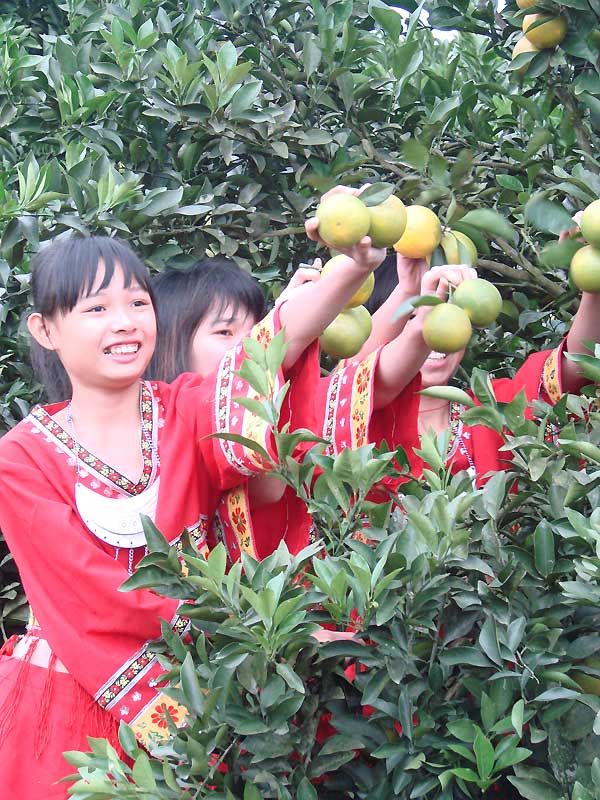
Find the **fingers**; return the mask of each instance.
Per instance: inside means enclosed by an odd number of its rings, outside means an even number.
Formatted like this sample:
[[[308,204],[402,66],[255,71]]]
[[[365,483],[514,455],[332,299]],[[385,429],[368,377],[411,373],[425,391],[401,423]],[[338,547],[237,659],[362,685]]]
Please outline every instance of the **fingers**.
[[[334,187],[320,197],[321,202],[331,196],[337,194],[347,194],[356,195],[363,191],[366,186],[358,189],[352,187],[339,185]]]
[[[465,280],[477,277],[477,272],[474,268],[464,265],[443,265],[433,267],[424,273],[421,284],[421,294],[434,294],[444,300],[448,298],[450,285],[456,287]]]
[[[312,217],[305,221],[305,231],[308,238],[313,241],[317,242],[321,241],[318,234],[319,222],[316,217]]]
[[[287,287],[289,289],[295,288],[305,283],[318,281],[320,277],[320,269],[302,267],[296,270],[296,271],[290,280]]]

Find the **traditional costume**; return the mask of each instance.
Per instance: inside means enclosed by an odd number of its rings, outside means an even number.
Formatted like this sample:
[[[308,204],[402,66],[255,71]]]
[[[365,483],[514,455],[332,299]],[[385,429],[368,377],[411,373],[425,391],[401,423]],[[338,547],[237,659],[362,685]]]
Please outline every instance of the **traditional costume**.
[[[487,473],[505,470],[510,459],[510,452],[500,450],[504,443],[501,437],[492,429],[479,425],[471,426],[462,422],[461,415],[467,408],[459,403],[451,403],[449,413],[450,438],[447,456],[447,465],[452,467],[453,472],[467,470],[476,484],[480,486]],[[561,364],[565,341],[561,345],[553,350],[542,351],[529,356],[513,378],[500,378],[491,381],[493,391],[498,402],[510,403],[523,389],[528,403],[538,400],[542,400],[553,406],[560,398],[563,392],[562,383]],[[547,439],[551,442],[557,433],[552,429],[548,429],[545,433]],[[532,419],[533,413],[529,404],[525,411],[526,418]]]
[[[34,616],[25,635],[9,640],[0,659],[0,768],[5,796],[27,800],[53,800],[67,797],[67,786],[53,783],[73,771],[60,755],[66,750],[88,749],[86,736],[106,736],[115,745],[119,720],[129,723],[141,743],[148,746],[168,736],[168,718],[181,725],[187,710],[166,696],[159,687],[162,670],[149,644],[161,636],[160,620],[165,620],[177,636],[184,636],[190,622],[178,613],[178,603],[147,590],[118,591],[146,550],[139,513],[147,513],[174,546],[186,527],[201,553],[211,546],[209,524],[222,492],[247,477],[266,470],[262,457],[237,443],[204,436],[212,432],[230,431],[253,439],[272,455],[272,429],[236,402],[235,397],[257,397],[244,380],[234,374],[244,357],[241,344],[225,355],[215,376],[204,381],[196,375],[181,375],[174,383],[140,382],[141,443],[144,472],[135,483],[79,445],[73,431],[58,425],[53,416],[68,403],[36,408],[0,441],[0,526],[17,565]],[[305,425],[312,425],[312,409],[307,400],[311,376],[319,373],[314,351],[299,360],[287,402],[290,411],[297,407]],[[275,313],[254,328],[252,338],[267,343],[280,326]]]
[[[314,398],[317,432],[329,442],[324,451],[328,455],[336,456],[346,447],[356,449],[370,442],[379,446],[384,438],[391,450],[401,447],[405,450],[414,469],[422,462],[413,454],[419,444],[417,419],[419,400],[420,376],[416,377],[388,406],[377,410],[373,408],[375,373],[381,352],[380,348],[362,360],[342,361],[332,374],[319,380]],[[311,540],[312,520],[304,502],[288,486],[281,501],[255,509],[250,508],[246,488],[243,484],[225,494],[221,499],[215,521],[218,536],[227,542],[232,560],[239,558],[240,552],[247,552],[258,560],[267,557],[283,539],[291,553],[298,553]],[[292,428],[301,426],[292,418]]]

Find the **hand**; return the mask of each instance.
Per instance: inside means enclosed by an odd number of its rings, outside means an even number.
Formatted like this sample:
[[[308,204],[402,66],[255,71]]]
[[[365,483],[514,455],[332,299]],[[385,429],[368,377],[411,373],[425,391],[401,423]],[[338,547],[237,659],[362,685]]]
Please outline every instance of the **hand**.
[[[433,267],[426,271],[423,275],[421,283],[421,295],[434,295],[446,301],[449,295],[449,285],[456,287],[465,280],[475,278],[477,278],[477,272],[475,268],[464,265],[445,265]]]
[[[322,267],[321,259],[317,258],[313,263],[312,267],[299,267],[292,276],[288,284],[275,301],[275,308],[288,300],[297,293],[299,289],[308,283],[312,283],[317,282],[320,278],[320,274]]]
[[[428,268],[427,261],[421,258],[417,259],[409,258],[399,253],[396,253],[396,266],[398,278],[398,285],[408,294],[412,296],[420,293],[422,279]]]
[[[346,255],[354,261],[360,270],[366,276],[376,268],[384,260],[386,253],[385,249],[373,247],[370,237],[366,236],[353,246],[345,249],[335,248]],[[310,240],[329,246],[319,235],[319,223],[317,218],[313,217],[305,221],[305,231]],[[332,195],[340,193],[358,195],[367,188],[369,184],[357,189],[338,185],[322,196],[321,201]]]

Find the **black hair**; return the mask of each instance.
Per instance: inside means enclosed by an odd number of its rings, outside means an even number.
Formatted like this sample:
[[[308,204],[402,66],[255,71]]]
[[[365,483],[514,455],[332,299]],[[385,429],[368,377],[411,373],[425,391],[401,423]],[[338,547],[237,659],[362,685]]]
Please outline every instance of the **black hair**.
[[[104,274],[100,289],[107,288],[112,278],[117,264],[123,270],[125,288],[137,283],[152,296],[149,271],[128,244],[120,240],[104,236],[73,237],[54,241],[36,254],[31,263],[31,283],[33,298],[33,310],[48,319],[71,311],[80,299],[89,295],[95,283],[99,267],[102,262]],[[68,376],[56,352],[46,349],[33,340],[31,344],[31,360],[37,380],[44,386],[46,396],[51,403],[71,398],[72,388]]]
[[[374,271],[375,283],[374,290],[365,305],[370,313],[374,314],[387,299],[397,285],[398,281],[396,258],[396,252],[387,255],[381,265]]]
[[[146,373],[152,379],[170,382],[180,374],[191,370],[192,340],[198,326],[210,311],[221,314],[230,306],[234,315],[241,309],[258,322],[266,313],[265,299],[259,284],[252,276],[233,261],[223,257],[207,257],[198,261],[190,268],[181,270],[169,268],[155,278],[152,283],[156,306],[158,335],[156,349]]]

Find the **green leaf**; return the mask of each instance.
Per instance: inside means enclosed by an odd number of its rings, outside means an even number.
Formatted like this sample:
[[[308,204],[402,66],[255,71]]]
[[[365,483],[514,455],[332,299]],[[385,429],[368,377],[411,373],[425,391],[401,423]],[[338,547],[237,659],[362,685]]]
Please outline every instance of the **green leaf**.
[[[184,694],[187,708],[191,711],[199,716],[203,716],[205,705],[205,698],[202,692],[199,682],[191,652],[188,652],[182,665],[180,671],[181,687]]]
[[[524,210],[525,220],[536,229],[542,231],[552,233],[557,235],[563,231],[572,229],[575,225],[570,214],[561,204],[547,200],[544,196],[534,195],[527,203]]]
[[[501,215],[492,209],[477,209],[466,213],[460,220],[460,222],[470,225],[489,236],[502,238],[512,243],[516,243],[518,236],[516,231],[512,225]]]
[[[555,564],[555,554],[554,535],[550,523],[543,519],[537,526],[534,535],[534,555],[535,565],[538,572],[545,577],[549,575],[553,572]]]
[[[456,387],[441,385],[443,386],[433,386],[420,390],[419,394],[427,396],[435,397],[453,402],[457,402],[470,408],[475,405],[471,396],[466,392]]]
[[[524,701],[525,700],[520,699],[514,705],[511,712],[511,722],[515,731],[519,737],[519,739],[522,738],[523,730]]]
[[[394,186],[390,184],[381,182],[378,182],[371,185],[361,192],[358,198],[368,206],[375,206],[380,204],[386,200],[394,191]]]
[[[494,749],[491,743],[481,730],[476,735],[473,745],[474,752],[476,757],[477,768],[480,778],[487,779],[492,774],[495,758]]]
[[[393,9],[380,0],[370,0],[368,8],[369,13],[384,30],[394,44],[400,41],[403,23],[402,17]]]

